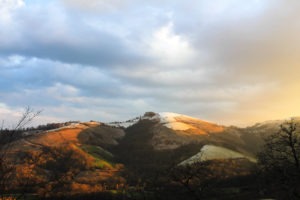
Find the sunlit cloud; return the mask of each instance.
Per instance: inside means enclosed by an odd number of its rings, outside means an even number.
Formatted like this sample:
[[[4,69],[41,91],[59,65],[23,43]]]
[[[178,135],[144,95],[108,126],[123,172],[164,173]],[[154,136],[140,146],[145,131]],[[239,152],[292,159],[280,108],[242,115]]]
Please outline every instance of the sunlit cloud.
[[[55,120],[98,120],[103,121],[128,119],[149,110],[177,112],[208,120],[226,124],[246,125],[260,121],[300,115],[299,99],[299,82],[300,27],[297,20],[300,3],[296,1],[240,1],[236,0],[224,1],[152,1],[142,2],[134,0],[119,1],[95,0],[89,2],[64,0],[42,1],[0,0],[0,103],[2,107],[1,115],[15,117],[18,110],[28,105],[44,110],[43,119]]]
[[[175,34],[173,30],[173,23],[169,21],[169,23],[155,31],[150,39],[146,41],[149,47],[149,54],[151,55],[161,63],[162,67],[166,67],[171,66],[173,67],[185,65],[190,65],[192,61],[194,61],[197,53],[196,52],[189,43],[185,37]]]

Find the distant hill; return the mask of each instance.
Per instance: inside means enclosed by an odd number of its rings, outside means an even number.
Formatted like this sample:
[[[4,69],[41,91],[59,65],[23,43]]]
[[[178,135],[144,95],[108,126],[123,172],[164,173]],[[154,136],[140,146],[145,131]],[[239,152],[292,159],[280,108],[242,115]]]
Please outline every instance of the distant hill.
[[[260,150],[264,137],[279,130],[279,125],[284,121],[272,121],[261,123],[245,128],[220,125],[180,114],[172,113],[161,113],[147,112],[143,115],[124,122],[103,123],[99,122],[77,122],[69,123],[54,129],[27,135],[9,144],[9,159],[17,168],[14,176],[27,181],[32,185],[32,191],[45,195],[50,191],[60,193],[79,193],[103,191],[109,188],[114,189],[128,185],[138,184],[142,180],[148,180],[176,165],[188,165],[198,161],[235,159],[247,168],[256,162],[256,153]],[[19,187],[16,182],[11,187]]]

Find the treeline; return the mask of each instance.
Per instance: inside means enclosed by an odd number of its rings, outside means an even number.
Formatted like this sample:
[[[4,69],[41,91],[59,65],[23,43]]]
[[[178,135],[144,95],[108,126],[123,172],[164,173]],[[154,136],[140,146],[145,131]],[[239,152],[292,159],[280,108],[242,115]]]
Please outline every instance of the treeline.
[[[9,128],[1,129],[0,132],[2,134],[9,134],[14,133],[12,134],[28,132],[33,131],[44,131],[51,130],[59,128],[70,125],[76,123],[81,123],[78,121],[67,121],[69,122],[57,123],[49,123],[41,125],[39,125],[35,127],[26,127],[15,129],[7,129]]]
[[[70,122],[56,123],[48,123],[43,125],[39,125],[35,127],[23,127],[15,129],[11,129],[5,128],[0,129],[0,145],[6,144],[11,142],[22,138],[27,136],[40,133],[46,131],[56,129],[73,124],[74,123],[79,123],[79,121],[68,121]]]
[[[32,131],[39,130],[43,131],[55,129],[60,128],[66,126],[68,126],[75,123],[79,123],[79,121],[67,121],[69,122],[57,123],[48,123],[44,125],[40,125],[36,127],[29,127],[24,129],[24,131]]]

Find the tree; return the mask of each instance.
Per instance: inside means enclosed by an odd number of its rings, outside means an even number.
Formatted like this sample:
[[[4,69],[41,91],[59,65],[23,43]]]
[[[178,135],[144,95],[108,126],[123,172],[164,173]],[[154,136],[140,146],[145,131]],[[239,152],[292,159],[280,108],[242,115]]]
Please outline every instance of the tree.
[[[190,164],[182,165],[178,165],[172,168],[169,172],[169,176],[172,182],[178,183],[185,188],[189,195],[190,194],[195,200],[201,199],[206,189],[208,189],[209,185],[209,181],[212,177],[213,175],[211,170],[209,166],[211,162],[207,161],[201,161]]]
[[[41,112],[42,111],[35,111],[31,108],[30,107],[26,107],[21,117],[13,129],[10,130],[6,129],[4,131],[3,127],[4,127],[3,122],[0,131],[0,137],[2,141],[1,140],[0,149],[0,198],[2,199],[9,190],[12,184],[18,181],[23,182],[27,182],[24,180],[15,180],[14,174],[16,170],[16,167],[12,161],[12,160],[9,155],[10,154],[12,142],[19,138],[19,134],[23,128],[35,119]],[[25,191],[27,187],[23,184],[19,184],[23,186],[22,191],[24,191],[24,192],[21,192],[20,196],[16,197],[16,199],[19,198],[23,197]]]
[[[291,199],[296,198],[300,198],[300,162],[300,133],[299,126],[294,120],[290,120],[280,125],[280,130],[276,133],[270,135],[265,139],[265,143],[262,151],[258,155],[259,165],[266,183],[265,186],[270,187],[278,188],[283,190],[288,191],[288,198]]]

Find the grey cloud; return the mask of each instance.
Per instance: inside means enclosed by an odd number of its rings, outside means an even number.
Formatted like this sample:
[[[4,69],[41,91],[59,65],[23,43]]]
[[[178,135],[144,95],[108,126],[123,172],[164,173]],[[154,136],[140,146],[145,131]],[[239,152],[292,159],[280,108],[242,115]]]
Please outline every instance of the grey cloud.
[[[124,63],[128,65],[141,61],[143,57],[126,43],[122,37],[114,34],[111,30],[97,29],[86,24],[81,15],[77,15],[58,7],[59,4],[49,4],[48,10],[41,6],[38,9],[30,6],[21,12],[13,15],[14,21],[9,24],[6,28],[1,31],[4,36],[0,38],[1,45],[0,49],[1,55],[6,55],[17,54],[30,57],[37,57],[47,59],[56,60],[68,63],[74,63],[104,67],[108,67]],[[18,35],[10,34],[11,31],[19,33]],[[102,20],[101,17],[96,20]]]
[[[147,110],[180,112],[213,121],[228,118],[226,123],[247,120],[251,118],[263,119],[262,111],[267,107],[266,112],[288,113],[279,109],[278,105],[293,103],[298,99],[297,95],[291,95],[292,101],[281,97],[295,92],[299,83],[299,40],[300,26],[297,20],[300,3],[296,1],[285,2],[277,0],[272,1],[246,1],[233,0],[226,3],[222,1],[154,1],[148,2],[130,1],[101,1],[105,9],[94,10],[90,7],[79,8],[83,1],[66,1],[62,4],[57,1],[48,4],[48,12],[42,5],[25,7],[13,15],[13,20],[0,31],[0,95],[2,103],[18,108],[24,103],[45,107],[46,115],[85,120],[96,119],[102,120],[125,119],[139,115]],[[174,47],[192,51],[193,56],[182,59],[184,51],[174,51]],[[160,33],[161,40],[155,41],[157,32],[167,27],[166,32]],[[156,41],[158,45],[153,48],[152,43]]]
[[[24,89],[38,89],[50,87],[57,83],[61,83],[67,85],[71,85],[75,87],[75,88],[79,88],[82,93],[88,94],[96,93],[95,89],[102,95],[109,95],[105,93],[105,89],[109,92],[107,88],[113,89],[119,83],[110,75],[108,71],[102,70],[96,67],[92,67],[86,66],[67,64],[59,62],[55,62],[50,60],[46,60],[34,58],[24,58],[23,62],[13,66],[7,67],[2,68],[1,73],[4,78],[0,80],[4,83],[0,86],[0,91],[21,91]],[[9,60],[9,58],[3,58],[3,60]]]
[[[98,34],[99,39],[94,41],[94,43],[86,44],[78,44],[70,45],[63,42],[65,41],[56,41],[46,45],[44,41],[32,41],[29,45],[25,45],[19,49],[19,44],[15,46],[11,46],[6,48],[1,49],[2,54],[6,55],[17,54],[30,57],[37,57],[47,59],[55,60],[68,63],[81,64],[92,65],[101,67],[106,68],[111,66],[125,63],[128,65],[133,64],[138,61],[142,59],[142,56],[132,53],[124,51],[127,47],[119,40],[121,39],[105,34]],[[85,37],[90,37],[89,35],[85,35],[79,40],[84,40]]]

